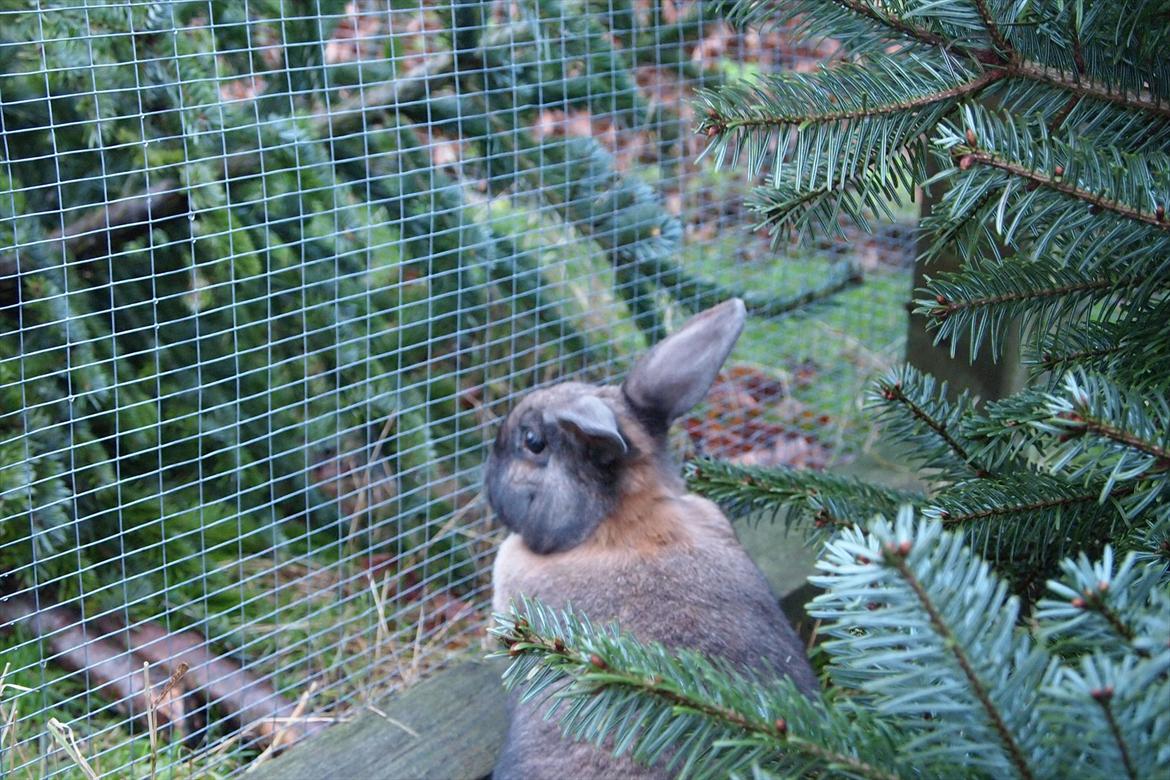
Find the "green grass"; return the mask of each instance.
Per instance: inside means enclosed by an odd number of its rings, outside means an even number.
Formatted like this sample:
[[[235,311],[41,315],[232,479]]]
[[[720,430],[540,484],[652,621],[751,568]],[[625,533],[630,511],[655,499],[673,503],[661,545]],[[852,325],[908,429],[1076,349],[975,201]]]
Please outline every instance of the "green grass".
[[[248,622],[236,615],[220,616],[227,625],[239,620],[238,629],[216,639],[220,649],[247,641],[248,668],[258,677],[268,679],[292,702],[315,684],[308,701],[313,712],[339,718],[361,703],[378,701],[397,688],[405,687],[454,652],[465,652],[473,639],[466,631],[476,613],[451,624],[419,630],[420,621],[437,602],[393,602],[393,574],[381,575],[373,585],[364,570],[344,565],[307,567],[290,561],[279,567],[269,560],[254,561],[252,568],[274,571],[248,579],[241,585],[241,601],[248,609]],[[150,736],[140,722],[131,723],[99,694],[87,695],[83,675],[69,673],[56,663],[41,661],[52,656],[51,649],[19,624],[12,631],[0,634],[0,657],[11,670],[0,687],[0,726],[13,719],[0,751],[0,777],[24,780],[44,778],[86,778],[86,774],[52,737],[48,724],[53,718],[72,726],[80,752],[99,775],[103,770],[119,777],[148,777],[151,752]],[[161,778],[225,777],[254,762],[261,753],[260,746],[238,743],[232,724],[222,722],[211,729],[197,746],[186,746],[161,734],[156,760]],[[223,708],[215,708],[214,717],[223,718]]]
[[[775,320],[751,318],[728,364],[746,363],[787,384],[793,402],[784,422],[799,425],[828,415],[829,425],[820,424],[818,435],[846,451],[862,446],[872,432],[859,414],[868,382],[902,357],[907,326],[904,304],[910,298],[911,278],[909,269],[880,268],[866,273],[863,283],[808,311]],[[728,262],[746,242],[759,240],[746,230],[737,235],[734,230],[710,244],[689,247],[685,256],[688,269],[707,277],[735,283],[750,290],[773,292],[781,297],[811,286],[824,275],[830,260],[810,250],[792,250],[772,261]],[[807,375],[796,377],[796,368]]]

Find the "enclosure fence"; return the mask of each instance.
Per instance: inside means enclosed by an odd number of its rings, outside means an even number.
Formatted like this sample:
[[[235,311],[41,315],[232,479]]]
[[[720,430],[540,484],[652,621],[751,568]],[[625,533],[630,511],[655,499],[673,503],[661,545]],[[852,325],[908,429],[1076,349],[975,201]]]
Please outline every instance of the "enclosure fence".
[[[526,388],[564,377],[603,382],[619,377],[631,357],[693,312],[733,294],[745,295],[754,317],[707,404],[682,422],[679,449],[757,463],[822,468],[848,458],[868,433],[855,424],[864,380],[897,358],[903,336],[913,207],[874,234],[797,249],[754,230],[742,201],[751,183],[743,170],[716,170],[694,130],[693,91],[757,73],[815,66],[834,52],[793,50],[781,32],[734,32],[718,18],[720,3],[655,0],[378,0],[134,2],[0,2],[0,775],[27,778],[102,776],[229,776],[420,677],[457,653],[481,653],[493,550],[501,538],[480,495],[481,465],[496,422]],[[834,302],[794,313],[797,303],[834,292]]]

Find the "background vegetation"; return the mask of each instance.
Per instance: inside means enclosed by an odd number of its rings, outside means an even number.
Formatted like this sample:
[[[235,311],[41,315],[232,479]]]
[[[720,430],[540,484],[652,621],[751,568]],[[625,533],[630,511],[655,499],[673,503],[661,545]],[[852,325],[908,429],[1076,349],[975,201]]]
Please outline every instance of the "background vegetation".
[[[815,246],[774,267],[766,239],[739,231],[739,177],[689,165],[705,139],[693,134],[689,88],[783,65],[778,39],[734,35],[718,23],[716,3],[605,2],[200,2],[0,4],[0,568],[1,600],[0,768],[33,777],[78,771],[45,725],[50,715],[71,723],[96,771],[123,775],[149,758],[140,712],[124,689],[107,687],[81,646],[21,611],[63,604],[72,625],[154,623],[171,632],[192,628],[206,637],[207,657],[235,657],[293,701],[315,684],[308,710],[332,718],[359,699],[408,682],[476,629],[491,539],[477,498],[484,433],[519,388],[568,373],[599,379],[680,315],[740,292],[762,318],[801,312],[883,264],[874,247],[845,261]],[[878,288],[846,292],[848,308],[817,309],[807,323],[831,349],[812,360],[811,337],[762,320],[718,406],[687,423],[693,447],[762,462],[828,463],[841,453],[840,431],[857,409],[853,382],[834,383],[827,394],[811,380],[846,360],[871,373],[902,338],[900,317],[873,326],[857,314],[874,294],[897,295],[904,276],[878,273]],[[160,764],[187,762],[189,772],[229,772],[264,746],[257,734],[236,734],[231,704],[202,705],[189,747],[164,740]],[[129,656],[121,636],[110,647]]]

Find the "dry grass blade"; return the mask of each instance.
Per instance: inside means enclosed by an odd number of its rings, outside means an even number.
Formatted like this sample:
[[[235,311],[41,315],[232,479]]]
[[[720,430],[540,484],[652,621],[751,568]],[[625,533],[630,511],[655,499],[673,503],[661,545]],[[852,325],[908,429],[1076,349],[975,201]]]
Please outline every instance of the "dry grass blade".
[[[47,723],[48,730],[73,762],[85,775],[90,780],[98,780],[99,776],[86,759],[81,750],[72,729],[55,718],[50,718]]]
[[[10,712],[5,714],[3,706],[0,706],[0,756],[3,755],[5,741],[11,734],[11,743],[13,751],[17,754],[21,764],[28,764],[16,736],[15,725],[18,720],[19,708],[14,704]],[[22,693],[29,693],[33,689],[14,683],[9,683],[7,679],[11,669],[11,663],[6,663],[3,670],[0,674],[0,700],[2,702],[5,692],[10,689]],[[0,769],[0,775],[4,770]]]
[[[157,695],[150,696],[151,688],[149,673],[150,661],[143,661],[143,667],[144,689],[148,698],[149,704],[147,716],[150,746],[150,779],[154,780],[157,775],[158,743],[157,724],[157,709],[167,698],[175,687],[186,673],[189,667],[186,662],[180,662]]]
[[[270,743],[264,750],[248,767],[245,771],[251,772],[268,760],[277,751],[293,724],[300,721],[310,698],[319,685],[313,680],[308,689],[301,694],[291,715],[278,729]]]
[[[179,663],[157,696],[153,699],[153,703],[157,706],[165,697],[169,695],[174,687],[178,684],[188,671],[189,667],[188,663],[184,661]]]
[[[150,767],[149,776],[151,780],[155,780],[157,773],[158,734],[157,736],[156,714],[157,710],[155,701],[151,694],[151,686],[148,661],[143,661],[143,680],[145,695],[148,704],[146,713],[150,750]]]
[[[416,739],[420,737],[419,733],[401,721],[389,715],[379,708],[373,705],[367,705],[367,709],[401,729]]]
[[[349,532],[350,543],[354,545],[361,521],[366,512],[373,503],[372,496],[374,481],[374,468],[380,456],[385,442],[389,436],[397,418],[397,414],[391,414],[384,423],[372,453],[363,470],[363,484],[360,485],[357,505],[354,507]],[[366,526],[370,525],[367,520]]]

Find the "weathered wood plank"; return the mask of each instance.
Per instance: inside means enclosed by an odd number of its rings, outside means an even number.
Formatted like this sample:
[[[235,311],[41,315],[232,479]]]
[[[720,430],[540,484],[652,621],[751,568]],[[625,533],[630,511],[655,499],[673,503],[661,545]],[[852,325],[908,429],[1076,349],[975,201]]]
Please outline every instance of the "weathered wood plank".
[[[439,671],[436,675],[378,705],[385,717],[369,709],[360,711],[351,721],[332,727],[245,776],[259,780],[320,780],[327,778],[362,780],[478,780],[489,775],[503,740],[507,724],[506,704],[500,678],[502,667],[495,663],[470,659]]]

